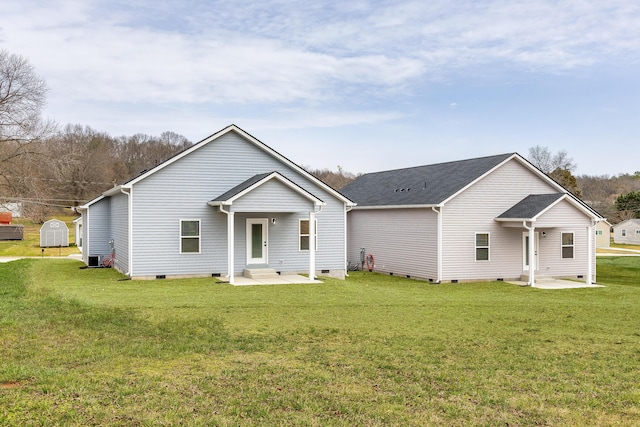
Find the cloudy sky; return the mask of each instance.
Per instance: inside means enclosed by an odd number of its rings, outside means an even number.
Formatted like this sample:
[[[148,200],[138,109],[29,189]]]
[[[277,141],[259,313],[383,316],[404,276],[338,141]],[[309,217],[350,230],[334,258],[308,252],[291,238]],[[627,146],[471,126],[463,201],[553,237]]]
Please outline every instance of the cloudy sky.
[[[174,131],[196,142],[233,122],[301,166],[367,172],[511,152],[527,155],[530,146],[546,146],[552,151],[566,150],[577,164],[576,174],[611,175],[640,171],[640,2],[633,0],[481,0],[359,1],[217,0],[0,0],[0,49],[25,56],[50,87],[45,115],[63,124],[84,124],[114,136]]]

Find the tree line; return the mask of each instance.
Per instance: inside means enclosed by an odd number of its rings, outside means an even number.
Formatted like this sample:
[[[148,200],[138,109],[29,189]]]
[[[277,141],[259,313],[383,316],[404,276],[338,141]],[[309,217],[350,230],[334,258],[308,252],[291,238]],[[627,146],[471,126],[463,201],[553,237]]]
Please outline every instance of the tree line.
[[[46,101],[47,85],[24,57],[0,49],[0,203],[21,202],[24,215],[32,219],[43,221],[57,209],[76,207],[115,185],[126,181],[168,159],[192,145],[184,136],[168,131],[156,136],[143,134],[115,137],[85,125],[71,124],[61,127],[55,123],[42,118],[41,111]],[[547,147],[536,146],[529,149],[528,158],[535,166],[586,202],[613,223],[635,217],[640,219],[640,172],[615,176],[574,176],[575,163],[564,150],[553,154]],[[345,171],[338,165],[337,170],[307,168],[309,172],[337,190],[357,178],[358,174]]]

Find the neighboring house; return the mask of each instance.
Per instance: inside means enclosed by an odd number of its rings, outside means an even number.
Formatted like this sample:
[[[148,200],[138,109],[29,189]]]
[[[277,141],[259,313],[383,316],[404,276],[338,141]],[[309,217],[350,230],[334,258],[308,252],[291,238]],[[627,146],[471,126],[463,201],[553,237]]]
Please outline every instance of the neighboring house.
[[[114,268],[133,278],[224,276],[233,284],[235,276],[248,268],[270,268],[281,274],[307,272],[312,280],[318,274],[344,278],[346,270],[346,212],[354,205],[349,199],[314,177],[299,166],[236,126],[231,125],[187,149],[165,162],[129,181],[111,189],[81,207],[83,259],[88,265],[97,265],[96,260],[115,253]]]
[[[598,222],[596,226],[596,247],[601,248],[606,248],[610,247],[611,239],[611,229],[612,225],[608,221],[604,220],[605,221]]]
[[[512,153],[495,156],[366,174],[341,189],[342,193],[358,204],[348,214],[348,255],[350,262],[361,260],[362,252],[373,256],[376,271],[428,280],[436,283],[481,280],[524,280],[534,286],[536,276],[579,278],[589,283],[595,281],[595,224],[603,220],[601,216],[518,154]]]
[[[640,219],[630,219],[622,222],[613,226],[614,233],[614,243],[619,244],[629,244],[640,245]]]

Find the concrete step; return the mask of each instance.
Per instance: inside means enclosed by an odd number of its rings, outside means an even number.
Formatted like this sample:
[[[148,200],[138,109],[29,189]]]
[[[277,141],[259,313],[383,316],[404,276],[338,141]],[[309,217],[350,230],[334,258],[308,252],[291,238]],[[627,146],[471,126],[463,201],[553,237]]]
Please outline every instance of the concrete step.
[[[273,268],[251,268],[249,269],[245,269],[243,273],[243,277],[254,279],[261,279],[276,278],[280,276]]]
[[[536,281],[549,280],[554,279],[550,276],[546,276],[538,274],[535,274],[535,279]],[[527,282],[529,281],[529,274],[527,273],[525,273],[520,276],[520,281]]]

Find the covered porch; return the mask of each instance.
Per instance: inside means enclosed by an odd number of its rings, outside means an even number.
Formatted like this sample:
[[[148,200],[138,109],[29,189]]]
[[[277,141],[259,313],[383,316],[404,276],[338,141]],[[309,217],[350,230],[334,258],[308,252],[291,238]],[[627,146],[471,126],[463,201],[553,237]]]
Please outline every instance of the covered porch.
[[[540,286],[544,283],[551,283],[554,279],[569,278],[582,281],[587,285],[592,285],[595,281],[595,226],[601,218],[578,199],[567,193],[555,193],[549,194],[529,195],[496,218],[502,227],[520,230],[522,234],[522,268],[521,281],[529,286]]]
[[[277,172],[270,172],[254,176],[207,203],[226,217],[226,232],[227,278],[230,284],[246,284],[248,278],[259,284],[260,278],[240,275],[246,271],[262,270],[270,275],[269,282],[288,282],[292,281],[311,283],[316,282],[317,225],[316,216],[321,213],[324,202],[309,192]],[[296,275],[303,271],[308,277]]]

